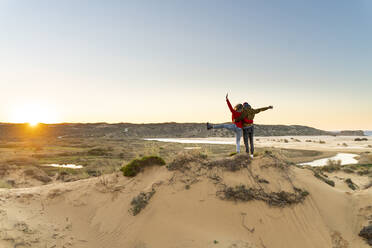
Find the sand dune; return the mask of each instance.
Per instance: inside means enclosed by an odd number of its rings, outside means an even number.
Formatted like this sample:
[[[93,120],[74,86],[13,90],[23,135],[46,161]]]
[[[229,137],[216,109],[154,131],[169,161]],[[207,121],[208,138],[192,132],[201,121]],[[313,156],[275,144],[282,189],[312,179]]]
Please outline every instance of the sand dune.
[[[179,156],[170,166],[171,170],[164,167],[151,167],[133,178],[127,178],[118,173],[95,178],[68,183],[59,183],[29,188],[0,190],[0,247],[68,247],[111,248],[122,247],[145,248],[190,247],[272,248],[325,247],[323,248],[370,247],[357,235],[372,213],[372,189],[360,189],[354,192],[342,187],[331,187],[314,177],[311,171],[287,165],[277,157],[270,155],[263,155],[251,161],[243,155],[218,161],[210,161],[192,153]],[[233,187],[244,184],[248,188],[257,190],[257,197],[249,201],[226,200],[226,187]],[[147,206],[135,216],[130,212],[132,199],[142,192],[154,192]],[[276,204],[274,198],[266,202],[267,197],[281,191],[291,196],[287,200],[299,195],[295,189],[305,190],[310,194],[297,201]]]

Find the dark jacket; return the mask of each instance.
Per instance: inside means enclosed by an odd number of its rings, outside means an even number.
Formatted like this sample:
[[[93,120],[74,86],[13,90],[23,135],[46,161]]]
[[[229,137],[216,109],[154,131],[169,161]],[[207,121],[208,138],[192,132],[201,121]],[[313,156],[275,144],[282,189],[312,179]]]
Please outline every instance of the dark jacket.
[[[263,111],[270,109],[270,107],[266,107],[257,109],[249,108],[244,108],[240,116],[235,119],[236,123],[237,122],[241,121],[245,119],[252,120],[252,123],[248,123],[244,122],[243,126],[245,127],[253,125],[253,120],[256,114]]]

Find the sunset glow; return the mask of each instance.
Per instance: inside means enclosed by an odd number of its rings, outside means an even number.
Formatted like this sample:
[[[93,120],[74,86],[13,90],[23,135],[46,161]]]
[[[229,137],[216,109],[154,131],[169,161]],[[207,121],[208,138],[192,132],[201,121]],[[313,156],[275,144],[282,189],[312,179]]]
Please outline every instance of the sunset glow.
[[[35,104],[28,104],[30,105],[21,106],[14,108],[11,113],[12,119],[11,117],[12,122],[17,123],[27,123],[31,126],[34,127],[38,125],[40,123],[56,123],[57,121],[56,114],[45,106],[43,106]]]

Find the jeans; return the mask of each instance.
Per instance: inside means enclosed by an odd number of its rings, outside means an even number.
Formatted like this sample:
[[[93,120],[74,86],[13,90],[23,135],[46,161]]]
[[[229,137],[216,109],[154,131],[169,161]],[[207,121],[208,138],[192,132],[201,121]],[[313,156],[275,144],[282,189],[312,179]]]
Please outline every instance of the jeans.
[[[234,124],[218,124],[211,126],[215,129],[218,129],[225,128],[234,132],[235,132],[236,136],[236,152],[239,153],[240,153],[240,142],[242,134],[242,129],[238,127]]]
[[[254,134],[254,127],[252,126],[248,126],[250,127],[243,127],[243,138],[246,149],[246,152],[249,153],[249,147],[248,140],[249,138],[250,147],[250,151],[253,156],[254,152],[254,138],[253,140]]]

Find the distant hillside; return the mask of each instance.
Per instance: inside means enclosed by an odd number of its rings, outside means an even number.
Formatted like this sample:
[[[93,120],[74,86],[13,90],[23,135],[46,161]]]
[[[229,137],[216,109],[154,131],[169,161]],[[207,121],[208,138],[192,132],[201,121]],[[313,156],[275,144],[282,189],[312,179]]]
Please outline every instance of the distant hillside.
[[[195,137],[231,137],[235,135],[231,131],[223,129],[213,130],[206,130],[206,123],[170,123],[148,124],[138,124],[124,123],[110,124],[104,123],[82,124],[40,124],[35,128],[31,128],[26,124],[10,124],[0,123],[0,139],[17,139],[42,137],[49,138],[66,137],[83,138],[92,137],[90,138],[101,137],[116,139],[121,138],[142,138],[146,137],[151,138],[178,137],[188,138]],[[292,136],[305,135],[334,135],[334,133],[317,129],[311,127],[296,125],[255,125],[255,136],[281,136],[288,135]]]
[[[338,132],[335,134],[342,136],[363,136],[365,135],[364,131],[360,130],[345,130]]]

